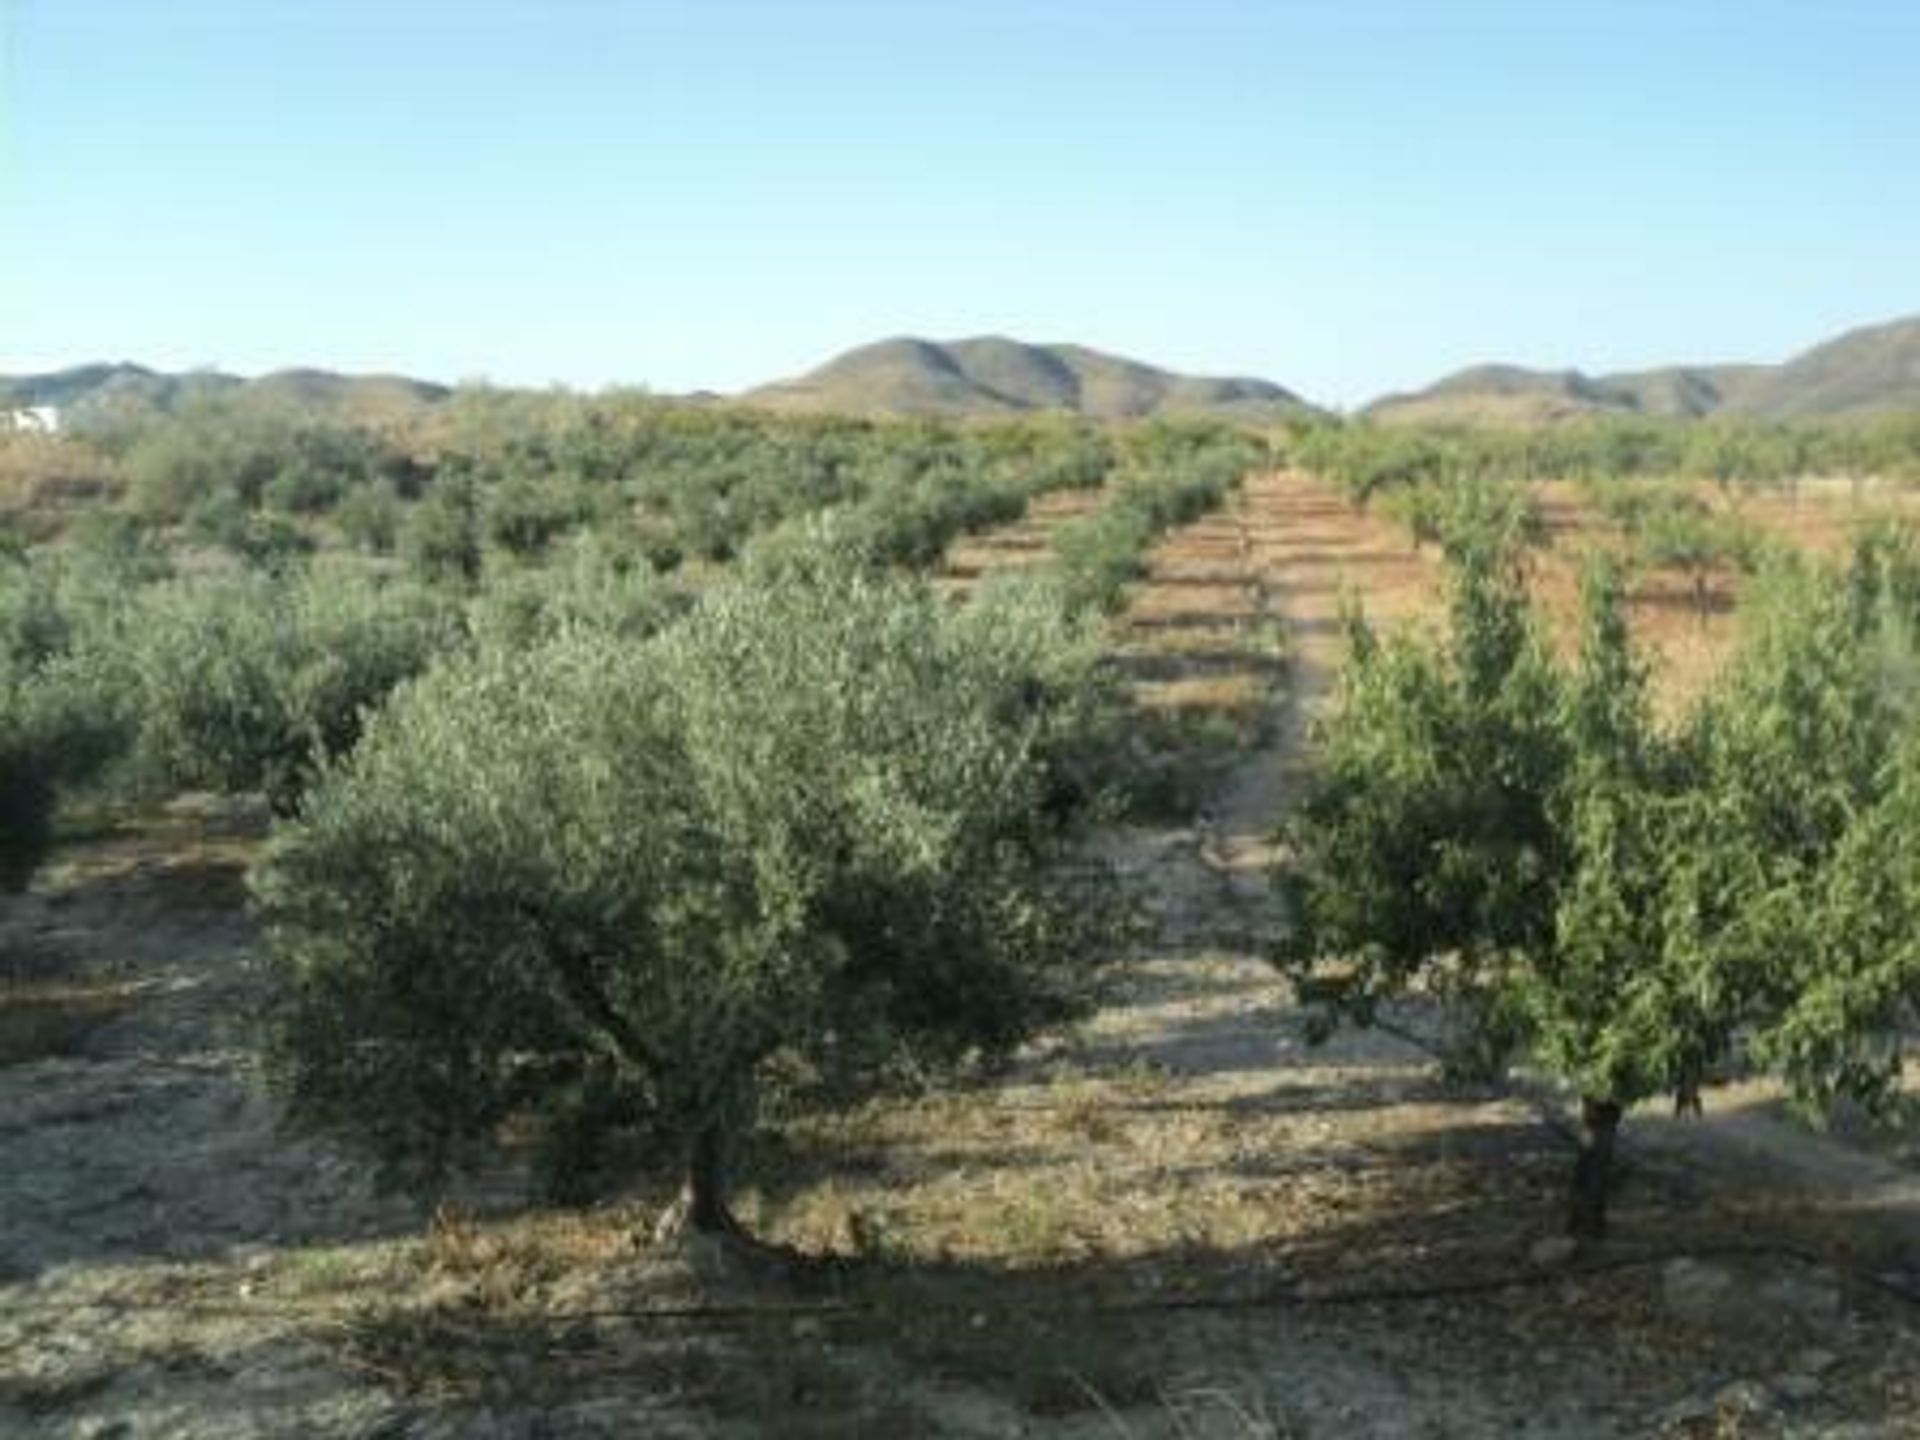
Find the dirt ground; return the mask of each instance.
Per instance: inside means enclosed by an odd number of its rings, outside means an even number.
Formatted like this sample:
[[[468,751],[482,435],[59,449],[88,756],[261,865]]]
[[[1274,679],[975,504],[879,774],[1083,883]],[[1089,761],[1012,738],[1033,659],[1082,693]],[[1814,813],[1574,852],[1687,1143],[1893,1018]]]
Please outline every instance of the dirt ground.
[[[239,896],[261,817],[201,806],[76,845],[4,919],[11,999],[65,985],[97,998],[80,1023],[0,1068],[0,1434],[88,1437],[771,1435],[1170,1437],[1920,1436],[1920,1252],[1904,1242],[1920,1203],[1896,1159],[1794,1132],[1756,1094],[1710,1094],[1705,1125],[1633,1116],[1615,1236],[1597,1254],[1571,1255],[1554,1243],[1569,1153],[1551,1095],[1451,1089],[1415,1040],[1374,1029],[1315,1045],[1262,951],[1274,920],[1264,874],[1273,830],[1338,667],[1343,595],[1390,621],[1428,613],[1437,595],[1434,561],[1306,476],[1254,476],[1231,506],[1169,538],[1113,640],[1143,711],[1228,708],[1250,739],[1193,814],[1114,829],[1101,844],[1141,901],[1147,922],[1099,1014],[982,1082],[786,1127],[749,1158],[743,1217],[794,1256],[766,1267],[649,1239],[662,1194],[644,1187],[584,1211],[547,1211],[495,1176],[434,1218],[377,1192],[356,1161],[278,1137],[256,1086],[246,1021],[254,937]],[[1020,531],[971,544],[961,572],[1045,552],[1048,511]]]
[[[1628,597],[1628,614],[1636,637],[1652,658],[1662,708],[1676,713],[1703,691],[1731,653],[1738,631],[1737,604],[1743,576],[1725,565],[1704,576],[1704,590],[1697,592],[1690,577],[1673,571],[1639,575]],[[1809,480],[1790,490],[1771,490],[1731,500],[1710,486],[1699,486],[1700,499],[1712,508],[1734,514],[1761,535],[1828,557],[1843,557],[1860,522],[1881,518],[1920,519],[1920,504],[1912,493],[1841,481]],[[1579,579],[1583,561],[1595,545],[1608,543],[1607,528],[1569,483],[1543,483],[1531,487],[1550,540],[1533,567],[1535,586],[1563,644],[1572,646],[1577,629]]]

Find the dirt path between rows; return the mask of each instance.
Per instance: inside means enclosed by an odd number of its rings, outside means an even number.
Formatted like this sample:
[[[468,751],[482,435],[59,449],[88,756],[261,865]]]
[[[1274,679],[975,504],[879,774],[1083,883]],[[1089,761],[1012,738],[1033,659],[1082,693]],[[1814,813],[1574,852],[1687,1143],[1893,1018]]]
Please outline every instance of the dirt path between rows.
[[[1346,1233],[1345,1275],[1408,1279],[1409,1250],[1424,1260],[1411,1273],[1429,1280],[1502,1271],[1523,1278],[1557,1225],[1567,1149],[1542,1094],[1448,1094],[1427,1053],[1383,1031],[1345,1031],[1323,1047],[1308,1044],[1290,996],[1260,955],[1276,917],[1266,884],[1275,826],[1311,758],[1311,729],[1334,702],[1349,604],[1383,626],[1430,622],[1443,605],[1441,568],[1394,524],[1358,510],[1311,476],[1286,473],[1252,477],[1231,510],[1163,543],[1131,617],[1162,617],[1202,577],[1227,604],[1187,606],[1182,624],[1244,625],[1250,605],[1282,624],[1287,638],[1287,694],[1271,736],[1231,771],[1195,834],[1142,828],[1121,848],[1122,862],[1157,909],[1159,950],[1137,966],[1127,998],[1091,1026],[1112,1063],[1148,1063],[1177,1075],[1178,1104],[1223,1106],[1246,1118],[1278,1109],[1314,1115],[1310,1127],[1264,1136],[1305,1154],[1291,1168],[1295,1193],[1268,1199],[1271,1238]],[[1920,1343],[1901,1303],[1881,1312],[1829,1270],[1779,1258],[1673,1264],[1444,1305],[1375,1312],[1376,1327],[1323,1316],[1313,1333],[1343,1357],[1319,1385],[1311,1365],[1288,1370],[1301,1433],[1599,1435],[1665,1433],[1905,1434],[1920,1415]],[[1803,1241],[1876,1267],[1888,1258],[1875,1246],[1858,1247],[1857,1219],[1914,1212],[1912,1174],[1756,1111],[1747,1092],[1711,1095],[1706,1126],[1635,1119],[1634,1180],[1620,1202],[1615,1255],[1710,1248],[1733,1237],[1781,1245]],[[1530,1366],[1530,1347],[1555,1357],[1569,1324],[1598,1365]],[[1357,1355],[1378,1357],[1384,1406],[1353,1405]],[[1812,1383],[1801,1371],[1851,1334],[1857,1344],[1838,1371]],[[1370,1205],[1327,1179],[1325,1152],[1339,1175],[1370,1169]],[[1380,1207],[1381,1230],[1347,1230],[1354,1208]],[[1478,1211],[1437,1224],[1421,1207],[1459,1207]],[[1894,1322],[1887,1333],[1861,1340],[1867,1312]],[[1686,1288],[1697,1274],[1720,1301],[1695,1304]],[[1240,576],[1220,562],[1237,547]],[[1261,1144],[1250,1122],[1241,1144]]]

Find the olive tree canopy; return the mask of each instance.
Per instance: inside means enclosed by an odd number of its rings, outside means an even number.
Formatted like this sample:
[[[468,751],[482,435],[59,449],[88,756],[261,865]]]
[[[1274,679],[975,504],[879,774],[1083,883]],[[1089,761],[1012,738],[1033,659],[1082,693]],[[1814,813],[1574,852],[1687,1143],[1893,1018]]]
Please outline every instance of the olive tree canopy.
[[[257,882],[279,985],[271,1025],[271,1072],[295,1120],[358,1137],[403,1171],[426,1177],[487,1149],[510,1118],[538,1122],[558,1163],[579,1164],[582,1144],[614,1132],[643,1133],[684,1158],[694,1227],[729,1229],[722,1151],[769,1098],[878,1085],[900,1071],[1006,1049],[1073,1006],[1109,927],[1102,880],[1062,861],[1073,805],[1061,810],[1064,764],[1100,713],[1092,637],[1040,600],[1009,596],[956,611],[921,586],[825,565],[739,583],[715,593],[691,616],[644,643],[581,628],[523,655],[485,649],[406,686],[274,842]]]

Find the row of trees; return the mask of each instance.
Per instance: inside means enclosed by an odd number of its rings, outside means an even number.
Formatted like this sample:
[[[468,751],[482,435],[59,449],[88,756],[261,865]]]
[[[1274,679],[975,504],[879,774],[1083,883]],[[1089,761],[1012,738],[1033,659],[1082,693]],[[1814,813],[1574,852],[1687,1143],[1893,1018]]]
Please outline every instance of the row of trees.
[[[1588,502],[1600,523],[1595,532],[1614,541],[1611,553],[1637,572],[1682,572],[1689,582],[1696,610],[1704,618],[1710,608],[1712,577],[1730,570],[1751,575],[1774,551],[1786,548],[1736,509],[1715,507],[1684,482],[1645,482],[1586,484]],[[1495,523],[1516,546],[1544,546],[1550,538],[1546,521],[1530,489],[1510,480],[1473,476],[1454,480],[1425,479],[1389,490],[1374,499],[1380,511],[1407,527],[1416,547],[1440,542],[1446,534],[1464,524]]]
[[[61,543],[0,558],[0,626],[9,633],[5,728],[15,783],[8,834],[20,857],[12,878],[23,882],[43,842],[58,788],[107,783],[140,795],[184,788],[265,792],[277,813],[292,814],[318,766],[352,747],[367,709],[444,655],[530,645],[581,627],[641,640],[688,612],[700,585],[635,561],[630,520],[587,529],[510,565],[486,559],[511,514],[529,551],[537,523],[508,503],[518,481],[479,482],[458,470],[425,479],[419,498],[402,502],[391,475],[353,482],[403,509],[391,532],[410,562],[403,576],[303,542],[278,544],[277,518],[260,509],[235,512],[248,564],[211,569],[198,557],[178,576],[167,533],[133,511],[96,503],[74,519]],[[769,448],[811,434],[813,462],[843,442],[865,458],[848,468],[850,498],[825,506],[832,544],[849,566],[922,568],[934,561],[958,532],[1017,517],[1035,493],[1099,481],[1112,463],[1125,466],[1117,504],[1149,514],[1155,530],[1220,491],[1226,471],[1251,453],[1245,440],[1217,426],[1156,426],[1115,438],[1068,425],[966,428],[831,421],[799,426],[653,407],[632,410],[621,447],[586,452],[597,467],[652,446],[692,466],[716,444]],[[810,506],[832,491],[790,496],[793,517],[754,538],[763,565],[824,545]],[[242,426],[231,450],[256,459],[301,433],[284,418]],[[342,504],[341,524],[381,529],[386,522]],[[121,439],[132,455],[156,433],[135,429]],[[598,433],[591,409],[562,434]],[[373,439],[327,453],[372,455]],[[189,429],[225,412],[188,410]]]
[[[1287,447],[1295,462],[1329,478],[1358,502],[1403,485],[1470,478],[1601,482],[1640,478],[1706,481],[1728,490],[1752,486],[1791,486],[1807,475],[1920,481],[1920,416],[1900,414],[1839,421],[1685,420],[1644,417],[1595,419],[1537,426],[1445,425],[1386,425],[1369,422],[1303,423],[1292,428]]]
[[[468,646],[401,690],[277,835],[256,883],[273,953],[271,1072],[296,1121],[368,1142],[397,1171],[428,1180],[513,1133],[538,1135],[540,1158],[562,1192],[634,1148],[676,1157],[696,1228],[731,1231],[726,1155],[767,1110],[844,1095],[1004,1049],[1075,1007],[1119,913],[1108,881],[1071,861],[1073,838],[1101,806],[1085,758],[1113,744],[1116,708],[1098,662],[1097,604],[1062,605],[1059,586],[996,590],[958,610],[873,562],[870,536],[827,522],[762,552],[669,624],[644,607],[589,625],[504,603],[497,620],[514,643]],[[1288,829],[1283,961],[1329,1017],[1371,1018],[1397,996],[1418,991],[1469,1017],[1461,1058],[1485,1070],[1528,1056],[1578,1092],[1586,1134],[1568,1205],[1574,1234],[1603,1231],[1615,1134],[1631,1106],[1663,1091],[1687,1100],[1716,1066],[1772,1067],[1808,1102],[1889,1100],[1920,974],[1912,637],[1920,618],[1920,546],[1894,528],[1866,534],[1844,574],[1809,560],[1776,560],[1753,590],[1746,642],[1719,685],[1679,721],[1658,721],[1622,612],[1620,574],[1603,561],[1589,575],[1578,656],[1558,659],[1527,599],[1523,555],[1531,520],[1510,486],[1463,487],[1433,522],[1454,574],[1445,636],[1378,636],[1356,615],[1342,709],[1323,730],[1325,772]]]
[[[367,1143],[396,1173],[424,1184],[494,1147],[505,1130],[537,1136],[536,1154],[558,1194],[576,1193],[615,1155],[668,1154],[684,1168],[688,1223],[705,1232],[733,1232],[726,1157],[769,1109],[838,1098],[955,1064],[987,1062],[1085,1002],[1092,968],[1113,951],[1123,910],[1109,876],[1077,850],[1077,836],[1109,806],[1103,766],[1122,751],[1122,702],[1101,653],[1106,589],[1091,593],[1074,570],[992,585],[957,609],[902,572],[938,552],[905,538],[950,530],[973,513],[928,488],[894,487],[885,506],[847,505],[773,535],[670,625],[609,623],[603,590],[599,623],[524,624],[496,587],[494,605],[518,643],[479,646],[405,687],[275,839],[255,883],[274,958],[269,1071],[295,1122]],[[1104,512],[1138,518],[1133,559],[1150,536],[1219,502],[1260,449],[1208,427],[1154,427],[1135,433]]]
[[[444,403],[364,414],[236,388],[196,392],[172,410],[109,411],[57,445],[62,455],[87,452],[124,492],[129,513],[148,526],[276,564],[309,549],[345,545],[373,554],[400,553],[426,578],[472,578],[488,553],[517,562],[537,559],[561,537],[584,529],[602,533],[660,571],[690,560],[724,562],[755,535],[829,507],[870,506],[875,528],[902,558],[924,561],[941,546],[941,534],[1015,514],[1033,492],[1100,483],[1128,445],[1101,430],[1060,417],[980,426],[773,415],[670,404],[620,392],[596,397],[466,390]]]
[[[10,878],[28,872],[55,788],[122,770],[142,784],[265,790],[283,816],[255,885],[270,937],[270,1074],[297,1122],[367,1142],[397,1171],[424,1180],[529,1129],[562,1190],[635,1145],[677,1157],[696,1227],[728,1230],[726,1154],[762,1113],[1001,1052],[1078,1004],[1118,914],[1110,883],[1074,859],[1074,841],[1104,800],[1093,757],[1120,749],[1096,628],[1153,535],[1217,501],[1260,450],[1211,427],[982,430],[818,422],[823,447],[878,445],[872,459],[818,469],[788,509],[744,503],[744,559],[696,592],[633,563],[613,524],[540,546],[541,564],[487,564],[510,475],[436,464],[420,487],[382,470],[353,483],[391,489],[396,537],[425,579],[372,584],[334,555],[198,579],[157,578],[151,529],[125,516],[59,555],[27,555],[0,568],[6,711],[0,720],[0,800]],[[1379,637],[1356,616],[1343,710],[1324,731],[1325,772],[1288,834],[1286,964],[1331,1013],[1366,1018],[1407,990],[1433,991],[1469,1015],[1478,1063],[1496,1068],[1524,1050],[1580,1091],[1588,1134],[1569,1213],[1578,1234],[1602,1228],[1612,1138],[1628,1106],[1664,1090],[1687,1096],[1717,1063],[1774,1066],[1807,1098],[1886,1098],[1919,974],[1911,642],[1920,614],[1920,554],[1901,531],[1867,535],[1846,574],[1778,561],[1755,592],[1751,633],[1728,677],[1679,723],[1657,722],[1622,616],[1618,573],[1595,570],[1578,659],[1556,660],[1527,601],[1520,554],[1538,522],[1515,488],[1490,482],[1439,488],[1427,525],[1454,567],[1446,637]],[[635,484],[621,457],[708,465],[718,447],[765,443],[763,422],[641,406],[570,410],[562,424],[448,431],[477,454],[568,465],[581,489]],[[957,529],[1015,515],[1033,492],[1118,471],[1109,505],[1063,537],[1057,584],[997,589],[956,609],[898,570],[927,562]]]
[[[1136,435],[1124,467],[1109,484],[1109,498],[1096,513],[1061,525],[1053,537],[1054,565],[1068,605],[1112,612],[1121,606],[1128,586],[1144,575],[1148,548],[1160,535],[1221,505],[1250,470],[1268,459],[1265,448],[1251,437],[1201,428],[1183,430],[1168,427]]]
[[[469,623],[451,600],[407,584],[367,585],[328,567],[288,578],[251,572],[145,581],[97,555],[41,554],[0,563],[1,747],[5,768],[0,836],[9,888],[24,886],[45,850],[59,792],[97,786],[136,797],[194,789],[265,794],[277,814],[291,814],[320,764],[354,744],[365,714],[402,681],[468,641]]]
[[[1753,589],[1741,650],[1716,687],[1677,723],[1659,723],[1623,616],[1618,572],[1600,561],[1587,579],[1583,641],[1573,661],[1557,660],[1530,605],[1512,534],[1495,525],[1459,524],[1444,536],[1453,572],[1450,624],[1444,637],[1379,636],[1356,614],[1339,710],[1321,727],[1324,773],[1289,825],[1281,877],[1292,911],[1281,960],[1330,1017],[1371,1018],[1390,998],[1419,990],[1469,1016],[1468,1060],[1497,1070],[1523,1050],[1580,1094],[1586,1141],[1570,1199],[1569,1228],[1585,1237],[1603,1230],[1614,1133],[1629,1106],[1664,1091],[1688,1101],[1711,1066],[1772,1066],[1808,1101],[1888,1102],[1920,985],[1920,867],[1916,866],[1920,741],[1912,721],[1912,648],[1920,573],[1911,539],[1893,530],[1865,536],[1844,575],[1807,559],[1777,561]]]
[[[589,1182],[609,1156],[662,1148],[684,1164],[693,1225],[728,1231],[726,1153],[761,1112],[998,1055],[1084,1001],[1091,967],[1112,950],[1121,908],[1104,870],[1074,853],[1077,835],[1108,804],[1104,768],[1123,752],[1122,701],[1102,660],[1100,604],[1072,572],[988,587],[957,609],[914,578],[959,530],[1016,517],[1034,493],[1121,473],[1108,511],[1138,518],[1144,540],[1218,500],[1259,449],[1218,426],[1154,426],[1113,437],[1070,426],[869,428],[833,423],[809,432],[874,450],[827,483],[785,498],[785,523],[762,524],[740,562],[694,587],[633,564],[609,529],[579,534],[532,564],[482,564],[474,533],[515,514],[530,536],[541,527],[505,499],[519,482],[442,469],[407,500],[395,475],[375,465],[341,490],[340,524],[391,529],[416,575],[383,574],[339,554],[282,551],[273,563],[176,575],[150,515],[107,510],[75,527],[67,542],[0,561],[0,623],[9,711],[0,715],[0,791],[7,881],[23,884],[45,847],[52,801],[63,786],[114,785],[139,796],[188,788],[264,793],[279,819],[254,885],[270,941],[269,1070],[294,1122],[366,1143],[399,1175],[428,1182],[514,1132],[537,1134],[541,1167],[561,1194]],[[677,417],[665,428],[682,438],[737,434]],[[249,528],[265,513],[224,487]]]

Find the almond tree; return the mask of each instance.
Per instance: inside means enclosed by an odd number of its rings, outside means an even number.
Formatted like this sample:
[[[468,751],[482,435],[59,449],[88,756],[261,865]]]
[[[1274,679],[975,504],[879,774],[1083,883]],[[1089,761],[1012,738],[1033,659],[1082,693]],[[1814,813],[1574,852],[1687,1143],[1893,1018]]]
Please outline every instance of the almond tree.
[[[1907,919],[1920,911],[1910,832],[1916,769],[1913,747],[1895,745],[1906,721],[1886,664],[1904,584],[1872,585],[1811,564],[1782,566],[1758,592],[1740,652],[1730,671],[1684,724],[1669,733],[1656,724],[1621,613],[1618,579],[1605,567],[1589,577],[1581,657],[1570,674],[1541,659],[1526,690],[1537,729],[1516,728],[1498,707],[1465,704],[1476,653],[1511,691],[1523,605],[1512,589],[1475,590],[1470,558],[1455,586],[1481,603],[1456,605],[1446,648],[1405,639],[1384,650],[1360,630],[1342,711],[1328,728],[1329,776],[1303,806],[1286,871],[1298,917],[1282,951],[1300,977],[1358,1012],[1416,981],[1458,977],[1502,997],[1533,1058],[1580,1095],[1584,1135],[1569,1202],[1569,1229],[1584,1238],[1604,1231],[1615,1132],[1630,1106],[1661,1092],[1695,1096],[1703,1074],[1754,1036],[1753,1058],[1779,1065],[1805,1097],[1883,1097],[1897,1062],[1899,1024],[1912,1017],[1920,960]]]
[[[1470,1074],[1502,1070],[1515,1038],[1514,984],[1551,945],[1564,840],[1554,809],[1569,761],[1559,711],[1562,683],[1526,602],[1522,556],[1507,511],[1496,511],[1454,527],[1444,539],[1452,561],[1448,627],[1444,636],[1378,636],[1357,612],[1349,618],[1350,649],[1338,712],[1318,730],[1321,772],[1287,824],[1280,883],[1290,899],[1291,925],[1279,944],[1282,964],[1334,1013],[1368,1019],[1377,1003],[1418,981],[1465,1007],[1470,1031],[1451,1063]]]

